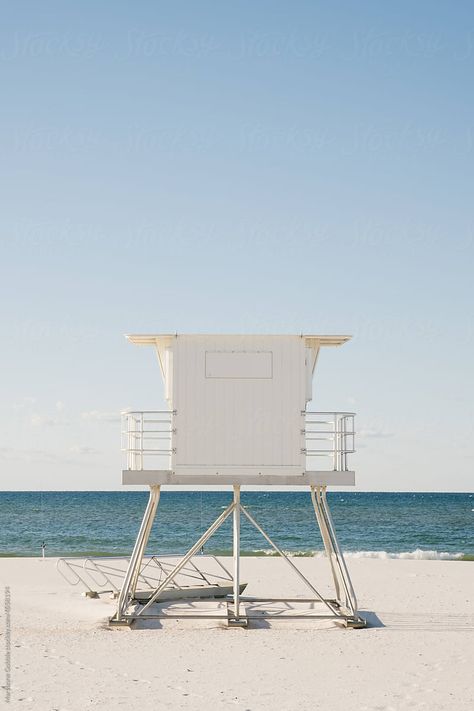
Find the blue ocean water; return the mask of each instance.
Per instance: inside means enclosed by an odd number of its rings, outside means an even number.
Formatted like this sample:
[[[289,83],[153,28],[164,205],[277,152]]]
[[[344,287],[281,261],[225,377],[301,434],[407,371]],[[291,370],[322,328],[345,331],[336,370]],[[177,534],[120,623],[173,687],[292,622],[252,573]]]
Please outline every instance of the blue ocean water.
[[[441,558],[472,558],[474,554],[474,495],[467,493],[399,493],[329,492],[328,498],[339,539],[343,549],[351,555]],[[50,556],[89,555],[130,555],[148,497],[148,492],[0,492],[0,555],[31,556],[40,554],[42,541],[46,542],[46,554]],[[173,491],[162,493],[147,553],[184,553],[231,500],[231,492],[203,492]],[[242,492],[242,502],[281,548],[294,554],[307,555],[323,549],[308,492]],[[241,533],[243,553],[258,555],[271,552],[269,545],[244,518]],[[207,544],[206,553],[231,553],[231,523],[229,519]]]

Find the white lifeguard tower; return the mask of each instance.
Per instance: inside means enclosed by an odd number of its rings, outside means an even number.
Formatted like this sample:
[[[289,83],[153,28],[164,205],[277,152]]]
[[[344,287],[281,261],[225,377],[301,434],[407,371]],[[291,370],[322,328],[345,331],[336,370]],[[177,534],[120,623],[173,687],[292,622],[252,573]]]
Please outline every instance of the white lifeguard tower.
[[[233,516],[233,573],[227,601],[229,625],[246,626],[252,618],[246,610],[240,578],[240,522],[243,515],[298,575],[312,592],[311,603],[319,603],[317,618],[331,619],[356,627],[366,624],[358,615],[356,598],[337,539],[326,497],[327,486],[354,486],[355,474],[348,467],[348,455],[354,451],[354,414],[347,412],[310,412],[306,407],[312,399],[312,379],[320,348],[345,344],[350,336],[306,335],[186,335],[153,334],[126,336],[131,343],[155,347],[164,381],[165,395],[169,410],[125,412],[123,416],[123,446],[127,460],[122,479],[124,485],[149,485],[149,500],[118,598],[117,610],[110,624],[128,624],[136,619],[165,617],[169,615],[152,612],[178,575],[228,517]],[[240,500],[241,486],[295,486],[308,488],[334,580],[334,597],[325,598],[263,529]],[[145,551],[156,512],[162,485],[191,485],[198,487],[229,485],[233,486],[233,499],[207,530],[173,566],[158,585],[145,596],[138,589]]]

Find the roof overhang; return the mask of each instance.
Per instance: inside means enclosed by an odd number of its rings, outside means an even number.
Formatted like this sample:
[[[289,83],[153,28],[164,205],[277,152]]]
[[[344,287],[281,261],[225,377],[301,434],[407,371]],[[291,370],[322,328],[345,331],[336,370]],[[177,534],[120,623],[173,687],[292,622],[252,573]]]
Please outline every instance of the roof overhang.
[[[350,335],[327,335],[305,334],[293,334],[304,338],[308,347],[317,348],[323,346],[338,346],[342,345],[352,338]],[[176,333],[174,334],[127,334],[126,337],[131,343],[138,345],[148,345],[157,346],[167,344],[173,339],[180,335]],[[235,335],[239,337],[252,334],[185,334],[188,335],[223,335],[221,336]],[[258,334],[261,335],[273,335],[271,334]]]

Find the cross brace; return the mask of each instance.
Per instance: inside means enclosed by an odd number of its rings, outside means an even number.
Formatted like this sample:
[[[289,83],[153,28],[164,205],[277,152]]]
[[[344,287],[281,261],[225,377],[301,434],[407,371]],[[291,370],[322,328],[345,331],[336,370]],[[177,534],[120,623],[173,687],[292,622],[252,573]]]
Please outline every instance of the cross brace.
[[[232,514],[233,520],[233,594],[228,599],[228,626],[247,627],[250,619],[261,619],[261,616],[242,613],[241,602],[273,602],[276,598],[251,598],[242,596],[240,581],[240,524],[242,515],[250,522],[309,589],[314,597],[305,602],[321,603],[325,614],[311,614],[312,619],[331,619],[343,623],[349,627],[364,627],[366,622],[358,615],[356,598],[344,558],[339,546],[326,495],[326,486],[311,486],[311,499],[327,556],[329,560],[335,589],[335,598],[326,599],[299,569],[291,558],[275,543],[247,509],[240,502],[240,486],[234,485],[233,500],[179,561],[151,594],[146,604],[136,608],[135,594],[143,559],[160,497],[160,485],[152,485],[149,499],[119,596],[116,614],[110,620],[111,625],[127,625],[138,619],[190,618],[190,614],[154,614],[150,609],[159,599],[161,594],[172,582],[193,556],[197,554],[211,537]],[[283,615],[279,613],[269,613],[264,618],[291,619],[302,618],[309,619],[309,615]],[[223,616],[204,614],[195,615],[200,619],[221,619]],[[288,598],[279,601],[291,602]]]

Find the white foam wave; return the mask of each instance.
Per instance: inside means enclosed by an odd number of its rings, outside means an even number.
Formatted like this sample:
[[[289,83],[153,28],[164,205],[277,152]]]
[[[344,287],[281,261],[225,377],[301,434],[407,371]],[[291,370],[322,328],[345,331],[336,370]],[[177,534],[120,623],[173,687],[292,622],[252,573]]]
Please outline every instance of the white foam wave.
[[[413,551],[408,551],[395,553],[384,551],[358,551],[345,553],[345,557],[362,558],[395,559],[431,560],[454,560],[461,559],[464,555],[461,553],[454,553],[431,550],[426,550],[416,549]]]
[[[463,558],[463,553],[454,553],[430,550],[425,550],[417,549],[413,551],[398,552],[378,551],[344,551],[344,558],[397,559],[428,560],[458,560]],[[324,551],[284,551],[289,557],[312,556],[316,558],[322,558],[326,555]],[[273,550],[264,549],[253,551],[258,555],[266,555],[271,556],[276,555]]]

